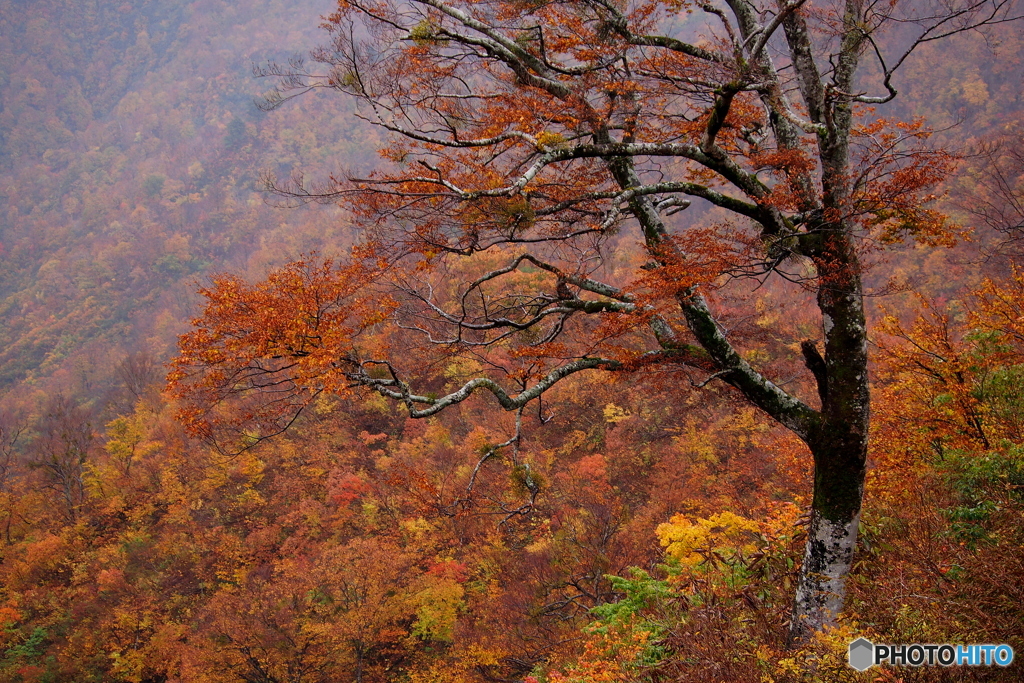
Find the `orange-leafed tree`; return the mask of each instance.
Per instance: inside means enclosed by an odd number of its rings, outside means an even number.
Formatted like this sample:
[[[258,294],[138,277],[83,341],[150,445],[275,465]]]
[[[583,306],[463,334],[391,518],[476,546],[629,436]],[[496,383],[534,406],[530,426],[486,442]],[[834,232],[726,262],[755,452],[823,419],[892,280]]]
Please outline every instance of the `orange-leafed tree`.
[[[194,407],[193,420],[226,415],[222,398],[242,401],[251,440],[278,429],[320,393],[366,387],[400,403],[416,418],[432,416],[483,391],[517,414],[566,377],[583,372],[675,371],[679,388],[719,381],[802,439],[815,462],[812,515],[790,632],[797,641],[835,621],[855,546],[863,490],[870,404],[863,276],[864,251],[909,237],[935,244],[949,237],[944,217],[927,208],[928,191],[952,169],[951,155],[929,148],[922,124],[873,119],[869,106],[895,99],[898,69],[919,45],[1015,18],[1015,3],[1002,0],[924,3],[711,1],[606,1],[344,0],[324,22],[331,41],[312,55],[317,69],[298,61],[262,70],[281,84],[264,102],[270,108],[310,89],[329,89],[357,100],[359,116],[393,135],[380,169],[366,178],[335,177],[320,185],[268,182],[287,198],[342,202],[364,226],[364,240],[353,265],[336,272],[311,264],[294,265],[253,288],[228,278],[206,292],[211,301],[196,330],[185,336],[173,378]],[[821,334],[801,341],[809,387],[785,386],[722,316],[724,292],[741,295],[766,279],[790,282],[820,310]],[[427,362],[431,345],[446,359],[445,375],[462,381],[446,387]],[[632,265],[623,250],[638,242],[643,255]],[[897,50],[887,49],[886,30],[895,27]],[[386,319],[394,324],[387,335],[375,324]],[[518,433],[499,447],[518,445]]]
[[[947,451],[984,452],[1024,438],[1019,388],[1024,354],[1024,274],[1017,270],[1004,283],[986,279],[966,300],[944,310],[934,302],[921,299],[922,313],[910,324],[902,323],[896,316],[887,315],[879,325],[886,338],[880,342],[887,408],[880,417],[882,452],[931,452],[941,459]],[[910,428],[899,414],[910,410],[916,416]],[[903,425],[896,431],[892,425]]]

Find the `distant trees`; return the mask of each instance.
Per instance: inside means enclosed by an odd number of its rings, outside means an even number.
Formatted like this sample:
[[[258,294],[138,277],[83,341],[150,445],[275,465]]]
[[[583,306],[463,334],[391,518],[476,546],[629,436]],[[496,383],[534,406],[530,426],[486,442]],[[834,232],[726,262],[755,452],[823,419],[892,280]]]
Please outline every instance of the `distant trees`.
[[[52,491],[65,519],[72,524],[76,521],[86,497],[86,464],[95,436],[87,411],[60,394],[51,402],[39,427],[39,435],[33,443],[33,456],[31,464],[42,472],[45,485]]]
[[[950,153],[927,148],[928,132],[917,124],[872,119],[868,107],[897,97],[896,72],[919,45],[1016,18],[1016,4],[1001,0],[903,7],[848,0],[834,10],[812,10],[799,0],[777,5],[735,1],[682,7],[677,3],[556,2],[543,4],[422,1],[407,3],[345,1],[326,23],[332,42],[312,55],[326,70],[316,74],[299,63],[265,70],[283,81],[268,108],[315,87],[336,90],[358,101],[362,116],[394,136],[381,153],[390,164],[366,178],[333,178],[326,186],[271,186],[298,201],[341,201],[361,219],[366,233],[352,265],[295,264],[254,288],[227,277],[205,292],[210,301],[195,330],[183,338],[174,379],[193,404],[188,417],[199,427],[223,420],[248,422],[250,440],[282,429],[317,395],[363,386],[404,405],[412,417],[429,417],[483,389],[516,415],[565,378],[584,371],[627,372],[663,367],[702,385],[717,379],[799,437],[812,453],[815,474],[811,519],[789,635],[796,642],[832,623],[842,604],[857,535],[865,472],[870,400],[862,270],[865,251],[910,237],[932,245],[949,240],[950,226],[928,206],[928,191],[953,168]],[[730,280],[781,278],[813,294],[820,315],[822,351],[815,335],[800,344],[815,396],[801,397],[757,364],[715,309],[715,293]],[[418,389],[423,361],[409,359],[408,340],[417,336],[450,358],[472,359],[478,369],[450,392]],[[611,250],[626,226],[634,226],[646,261],[629,277],[610,273]],[[398,346],[359,342],[384,319],[400,328]],[[880,38],[894,25],[916,32],[891,55]],[[694,204],[709,211],[702,228],[673,217]],[[879,80],[865,83],[858,76],[869,61]],[[233,409],[216,406],[225,399],[242,401]]]
[[[1024,148],[1017,137],[1010,135],[989,140],[982,143],[973,158],[964,181],[965,187],[959,203],[961,208],[972,216],[982,225],[1004,236],[1004,242],[996,248],[1004,254],[1019,260],[1022,251],[1021,246],[1024,239]]]
[[[118,363],[115,370],[124,387],[136,401],[140,399],[157,384],[162,373],[162,367],[149,351],[137,351],[129,354]]]

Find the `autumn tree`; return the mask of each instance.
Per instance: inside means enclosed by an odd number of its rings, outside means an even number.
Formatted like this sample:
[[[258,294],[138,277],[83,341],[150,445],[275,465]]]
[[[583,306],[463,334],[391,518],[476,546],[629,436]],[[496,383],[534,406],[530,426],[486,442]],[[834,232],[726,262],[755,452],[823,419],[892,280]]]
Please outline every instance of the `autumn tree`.
[[[254,287],[227,277],[205,292],[210,301],[197,329],[184,337],[172,379],[189,402],[187,417],[200,430],[235,416],[246,421],[248,442],[283,428],[318,395],[364,387],[399,402],[416,418],[432,416],[483,390],[521,418],[525,407],[568,376],[583,372],[673,371],[678,388],[720,382],[801,438],[814,461],[813,504],[790,633],[795,641],[834,622],[841,608],[856,541],[864,482],[870,405],[863,277],[865,252],[910,237],[935,245],[950,235],[944,217],[927,208],[928,191],[952,169],[950,154],[929,148],[923,124],[874,119],[871,108],[897,97],[897,71],[920,45],[1013,19],[1017,10],[1009,0],[877,4],[855,0],[818,5],[805,2],[531,1],[345,1],[324,21],[331,42],[313,53],[314,69],[300,61],[261,70],[281,81],[264,103],[270,108],[310,89],[329,89],[357,100],[359,116],[393,135],[380,170],[366,178],[334,177],[322,184],[269,182],[286,199],[343,203],[364,226],[364,240],[346,267],[296,263]],[[768,279],[792,283],[795,292],[810,292],[820,313],[821,337],[800,342],[810,391],[785,386],[727,327],[722,301]],[[462,381],[450,392],[431,380],[422,356],[393,347],[436,346]],[[622,274],[623,250],[638,240],[645,254],[630,275]],[[375,331],[384,319],[393,322],[390,348]]]
[[[966,187],[958,203],[961,209],[971,214],[978,223],[1002,235],[1004,239],[994,250],[1012,258],[1019,258],[1021,241],[1024,230],[1024,149],[1020,146],[1019,137],[1012,134],[986,141],[975,153],[963,183]]]
[[[60,395],[53,399],[39,426],[39,436],[33,445],[34,456],[30,464],[41,471],[45,485],[50,490],[65,519],[72,523],[76,522],[81,506],[87,501],[85,479],[87,459],[95,436],[86,410]]]
[[[1012,278],[1000,283],[987,278],[969,297],[944,311],[935,303],[922,298],[920,315],[910,324],[903,323],[895,315],[888,315],[881,321],[880,330],[885,336],[878,345],[885,365],[886,394],[890,395],[889,404],[912,408],[917,417],[911,430],[903,430],[887,440],[897,439],[900,444],[884,443],[891,452],[903,450],[931,451],[940,459],[949,451],[987,451],[1008,443],[1019,443],[1024,434],[1020,394],[1022,347],[1024,339],[1024,274],[1016,269]],[[902,422],[891,409],[880,422],[885,427]],[[953,311],[957,308],[960,321],[955,323]]]

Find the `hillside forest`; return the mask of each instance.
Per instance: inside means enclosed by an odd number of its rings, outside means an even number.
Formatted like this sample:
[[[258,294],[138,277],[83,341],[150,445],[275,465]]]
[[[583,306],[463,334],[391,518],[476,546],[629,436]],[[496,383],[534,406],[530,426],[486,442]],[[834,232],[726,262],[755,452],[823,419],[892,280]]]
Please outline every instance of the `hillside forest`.
[[[163,2],[152,0],[0,0],[0,681],[168,683],[541,683],[1022,681],[1024,666],[848,667],[848,643],[1006,643],[1024,658],[1024,25],[1024,5],[1013,0],[793,1],[282,0]]]

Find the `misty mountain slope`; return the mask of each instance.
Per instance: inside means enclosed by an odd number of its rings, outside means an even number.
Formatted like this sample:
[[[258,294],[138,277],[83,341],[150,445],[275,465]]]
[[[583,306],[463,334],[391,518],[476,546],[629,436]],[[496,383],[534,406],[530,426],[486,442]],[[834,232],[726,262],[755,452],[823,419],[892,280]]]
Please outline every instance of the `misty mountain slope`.
[[[311,249],[336,249],[348,242],[335,210],[286,211],[266,205],[254,186],[258,171],[265,168],[286,174],[297,168],[323,170],[340,158],[353,166],[373,159],[372,135],[360,130],[332,98],[308,98],[284,111],[263,115],[251,102],[265,85],[252,77],[250,65],[303,52],[318,41],[317,23],[331,3],[266,1],[241,5],[213,0],[184,4],[139,0],[117,4],[98,2],[3,3],[0,7],[0,270],[0,389],[72,366],[83,377],[108,372],[110,361],[137,347],[162,355],[189,314],[189,293],[207,272],[265,267]]]

